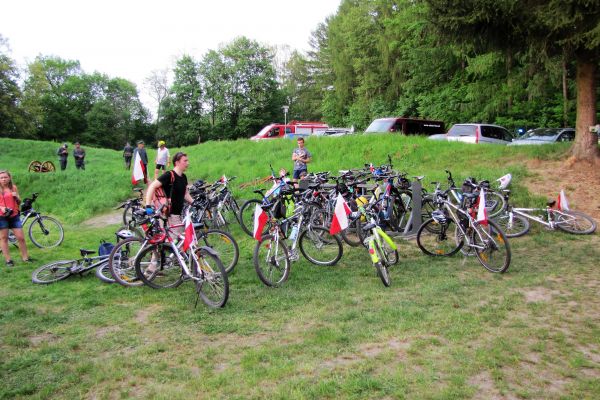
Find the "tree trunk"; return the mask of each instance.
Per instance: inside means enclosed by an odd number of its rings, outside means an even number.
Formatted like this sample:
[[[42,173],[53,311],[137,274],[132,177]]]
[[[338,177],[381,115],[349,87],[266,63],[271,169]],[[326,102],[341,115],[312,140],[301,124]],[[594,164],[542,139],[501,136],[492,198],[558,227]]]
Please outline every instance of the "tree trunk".
[[[567,76],[568,72],[567,65],[567,60],[566,55],[563,55],[562,66],[562,81],[563,103],[563,127],[568,127],[568,87]]]
[[[590,132],[590,126],[596,125],[596,84],[595,80],[596,64],[593,57],[587,57],[579,55],[577,58],[577,72],[576,76],[577,96],[577,106],[576,135],[575,142],[570,151],[576,160],[583,160],[591,162],[595,162],[600,161],[600,152],[598,146],[598,136],[594,133]]]

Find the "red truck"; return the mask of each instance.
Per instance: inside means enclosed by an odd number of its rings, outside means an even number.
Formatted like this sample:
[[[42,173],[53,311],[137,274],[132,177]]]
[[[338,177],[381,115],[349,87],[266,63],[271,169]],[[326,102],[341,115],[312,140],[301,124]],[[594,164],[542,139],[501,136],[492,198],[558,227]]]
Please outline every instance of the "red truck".
[[[317,133],[321,133],[328,129],[328,125],[321,122],[301,121],[292,120],[287,125],[274,123],[266,126],[258,133],[249,139],[257,141],[255,140],[271,139],[287,137],[291,138],[300,136],[304,137]]]

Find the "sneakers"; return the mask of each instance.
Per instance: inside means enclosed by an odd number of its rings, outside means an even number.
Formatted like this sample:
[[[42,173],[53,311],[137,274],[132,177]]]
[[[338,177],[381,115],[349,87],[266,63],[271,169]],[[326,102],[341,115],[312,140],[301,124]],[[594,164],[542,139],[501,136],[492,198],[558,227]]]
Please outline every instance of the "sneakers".
[[[27,259],[23,260],[23,262],[28,263],[32,263],[36,261],[36,260],[30,257]]]
[[[7,261],[6,262],[6,266],[9,267],[14,267],[14,262],[11,260]]]

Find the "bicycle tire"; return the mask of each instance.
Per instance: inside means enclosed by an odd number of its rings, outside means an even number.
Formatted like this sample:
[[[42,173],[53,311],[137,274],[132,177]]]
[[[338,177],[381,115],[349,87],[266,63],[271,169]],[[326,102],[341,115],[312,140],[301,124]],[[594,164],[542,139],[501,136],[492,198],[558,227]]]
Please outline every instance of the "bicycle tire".
[[[288,279],[290,272],[290,265],[291,263],[287,247],[282,240],[275,242],[273,235],[264,235],[256,244],[253,254],[253,261],[258,277],[266,286],[273,287],[279,287]],[[275,279],[274,272],[277,272],[277,278]],[[271,254],[273,250],[276,254]]]
[[[135,260],[136,274],[146,285],[154,289],[174,288],[179,286],[183,282],[181,265],[180,266],[171,244],[165,243],[154,245],[150,245],[141,250]]]
[[[503,195],[497,192],[493,191],[487,191],[485,194],[486,205],[486,209],[488,213],[488,218],[493,218],[499,215],[506,210],[507,206],[506,201]]]
[[[108,257],[106,261],[106,262],[96,267],[95,272],[96,277],[102,281],[102,282],[109,283],[115,283],[115,280],[112,275],[108,264]]]
[[[253,236],[254,213],[256,205],[263,203],[257,199],[250,199],[243,204],[240,209],[239,214],[239,218],[240,225],[243,231],[249,236]]]
[[[520,237],[528,233],[530,229],[530,224],[528,219],[520,215],[512,213],[512,218],[509,212],[504,212],[506,213],[501,214],[494,218],[494,220],[503,231],[508,238],[516,237]]]
[[[144,242],[143,238],[135,237],[119,241],[112,250],[109,256],[108,263],[111,274],[115,281],[116,282],[123,286],[139,286],[143,285],[143,281],[137,276],[135,265],[135,258],[142,248],[141,246]]]
[[[31,223],[28,231],[29,237],[33,244],[39,248],[51,248],[59,246],[64,239],[64,230],[60,222],[53,217],[45,216],[38,216]]]
[[[130,222],[133,221],[133,206],[132,208],[130,204],[124,208],[122,218],[123,223],[125,226],[129,226]]]
[[[476,225],[472,233],[472,243],[476,246],[484,245],[484,249],[475,248],[476,255],[480,263],[489,271],[495,273],[503,273],[507,271],[510,265],[511,259],[511,251],[509,243],[504,233],[494,221],[488,219],[488,225]],[[482,243],[480,238],[478,232],[484,236],[487,243]],[[504,250],[503,254],[500,253]]]
[[[348,229],[343,230],[340,234],[342,240],[352,247],[357,247],[363,245],[365,237],[362,227],[362,223],[359,217],[357,219],[349,223]]]
[[[573,234],[590,234],[596,231],[596,223],[594,219],[585,213],[577,211],[562,211],[563,214],[554,214],[557,216],[556,221],[556,226],[563,231]],[[568,219],[564,216],[569,215]]]
[[[417,244],[421,251],[427,255],[436,257],[445,256],[451,256],[457,253],[463,246],[463,242],[457,243],[454,239],[455,222],[451,219],[447,219],[446,223],[442,224],[433,219],[429,219],[422,224],[417,233]]]
[[[376,266],[377,273],[385,287],[389,287],[391,284],[391,278],[390,278],[388,266],[383,255],[383,250],[377,242],[376,239],[374,243],[375,248],[374,250],[378,253],[379,257],[379,262],[375,263],[375,268]]]
[[[321,227],[314,226],[304,230],[300,235],[299,240],[299,248],[304,257],[310,262],[316,265],[323,266],[333,266],[340,260],[343,254],[343,247],[340,239],[336,236],[330,234],[328,229]]]
[[[60,260],[41,266],[32,273],[32,282],[36,284],[50,284],[67,278],[72,275],[70,267],[77,264],[78,260]]]
[[[224,266],[227,273],[229,274],[233,271],[239,260],[239,247],[233,235],[225,231],[214,229],[210,229],[206,231],[201,229],[196,229],[196,235],[200,244],[211,248],[217,252],[220,259]]]
[[[225,204],[226,209],[230,211],[233,215],[235,219],[236,222],[239,223],[239,216],[240,208],[235,199],[231,194]]]
[[[206,248],[201,247],[196,250],[196,255],[198,259],[198,264],[194,269],[193,275],[202,279],[199,281],[195,281],[196,291],[204,303],[208,306],[214,308],[223,308],[227,302],[229,294],[229,290],[228,275],[219,257],[206,250]]]

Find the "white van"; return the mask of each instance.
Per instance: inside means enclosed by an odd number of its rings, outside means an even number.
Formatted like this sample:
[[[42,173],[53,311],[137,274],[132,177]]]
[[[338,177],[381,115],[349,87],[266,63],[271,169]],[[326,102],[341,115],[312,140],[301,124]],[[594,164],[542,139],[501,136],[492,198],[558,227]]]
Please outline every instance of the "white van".
[[[506,128],[497,125],[469,123],[470,124],[456,124],[451,127],[446,136],[448,141],[457,141],[469,143],[480,143],[499,144],[506,145],[511,142],[514,137]]]

